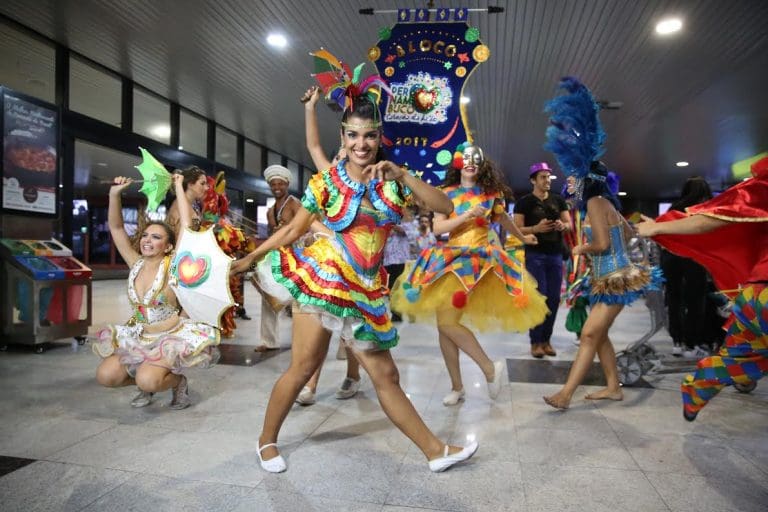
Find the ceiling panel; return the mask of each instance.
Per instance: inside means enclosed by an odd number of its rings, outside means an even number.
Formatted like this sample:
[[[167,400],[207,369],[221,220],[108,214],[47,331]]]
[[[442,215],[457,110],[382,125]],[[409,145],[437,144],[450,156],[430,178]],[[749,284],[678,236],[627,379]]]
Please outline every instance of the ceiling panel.
[[[541,147],[547,121],[542,111],[544,102],[554,94],[558,77],[573,74],[589,85],[600,99],[623,102],[623,108],[601,114],[608,136],[606,162],[622,175],[622,187],[636,197],[673,196],[687,175],[702,173],[717,187],[729,183],[729,164],[768,149],[768,102],[764,99],[768,65],[768,2],[753,0],[519,0],[489,2],[506,8],[502,15],[472,14],[470,20],[492,52],[491,60],[478,67],[466,87],[470,125],[478,142],[498,162],[516,191],[528,190],[526,167],[549,156]],[[148,0],[44,0],[38,1],[4,0],[0,12],[175,101],[304,164],[311,165],[303,143],[303,110],[297,99],[311,83],[309,51],[324,46],[349,62],[361,62],[376,38],[378,28],[394,24],[394,14],[358,15],[358,8],[424,7],[427,2],[327,0],[323,1],[181,0],[152,1]],[[674,14],[684,19],[684,30],[674,37],[658,38],[652,29],[660,18]],[[330,150],[338,139],[338,115],[321,109],[322,140]],[[266,45],[265,36],[272,30],[283,31],[291,43],[281,52]],[[469,7],[487,7],[488,1],[461,1]],[[692,163],[687,169],[676,168],[674,162],[683,159]],[[438,7],[454,4],[435,2]]]

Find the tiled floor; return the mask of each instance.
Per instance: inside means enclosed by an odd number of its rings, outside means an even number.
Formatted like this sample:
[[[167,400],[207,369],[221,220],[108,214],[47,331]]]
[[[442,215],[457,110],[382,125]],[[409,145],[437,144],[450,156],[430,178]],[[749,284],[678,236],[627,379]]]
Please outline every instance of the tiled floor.
[[[441,437],[457,444],[476,437],[481,448],[471,462],[441,474],[432,474],[414,446],[394,428],[381,411],[368,380],[357,398],[340,402],[332,396],[343,375],[344,363],[334,359],[335,345],[323,371],[317,405],[292,409],[279,442],[290,469],[281,475],[268,475],[259,468],[255,446],[270,388],[291,357],[287,350],[265,359],[189,372],[194,406],[181,412],[167,409],[168,396],[160,396],[152,406],[137,410],[128,405],[135,389],[100,389],[92,377],[98,360],[88,348],[64,342],[38,356],[26,347],[12,347],[0,357],[0,508],[4,511],[110,510],[333,511],[499,510],[522,511],[766,511],[768,504],[768,380],[747,396],[726,389],[692,424],[682,420],[677,375],[647,378],[654,388],[626,389],[623,403],[592,403],[578,399],[567,413],[555,412],[542,403],[541,396],[555,391],[557,385],[511,382],[494,404],[487,398],[479,369],[463,358],[467,402],[448,409],[440,401],[449,386],[432,326],[405,324],[401,327],[402,343],[393,353],[401,371],[402,385],[429,426]],[[95,328],[127,317],[127,301],[120,281],[94,283]],[[527,336],[484,335],[481,341],[492,358],[509,358],[517,369],[528,358]],[[622,312],[611,335],[619,348],[638,338],[649,326],[648,312],[640,305]],[[246,302],[253,320],[242,323],[235,344],[254,345],[258,342],[258,297],[249,289]],[[561,311],[554,340],[561,361],[571,359],[575,351]],[[290,319],[283,321],[283,344],[289,345]],[[670,344],[664,333],[653,338],[661,348]],[[244,348],[232,347],[229,352],[242,355]]]

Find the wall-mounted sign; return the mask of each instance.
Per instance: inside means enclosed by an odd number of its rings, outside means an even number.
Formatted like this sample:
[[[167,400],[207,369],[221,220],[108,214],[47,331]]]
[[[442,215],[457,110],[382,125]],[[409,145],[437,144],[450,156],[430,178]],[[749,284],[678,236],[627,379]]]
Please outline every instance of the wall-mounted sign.
[[[57,215],[57,203],[59,176],[58,154],[59,140],[59,110],[53,105],[4,88],[2,92],[3,113],[2,122],[3,143],[2,174],[2,209],[53,216]]]

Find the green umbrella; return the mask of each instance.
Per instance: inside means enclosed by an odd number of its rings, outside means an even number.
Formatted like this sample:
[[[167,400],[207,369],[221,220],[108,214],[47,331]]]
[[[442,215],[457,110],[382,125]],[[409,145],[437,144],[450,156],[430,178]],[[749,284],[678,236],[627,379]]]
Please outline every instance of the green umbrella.
[[[143,184],[140,191],[146,195],[148,200],[147,210],[152,212],[156,211],[159,205],[164,199],[172,183],[172,176],[159,161],[152,156],[148,151],[139,146],[143,159],[142,163],[135,167],[141,174],[143,178]]]

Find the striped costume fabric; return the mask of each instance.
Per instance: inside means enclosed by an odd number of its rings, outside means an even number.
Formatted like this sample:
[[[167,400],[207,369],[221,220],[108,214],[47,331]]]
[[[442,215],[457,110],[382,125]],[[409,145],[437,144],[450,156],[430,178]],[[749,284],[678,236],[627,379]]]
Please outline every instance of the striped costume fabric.
[[[724,344],[718,355],[705,358],[698,362],[695,374],[687,376],[681,386],[685,418],[692,419],[721,390],[727,385],[740,384],[744,385],[756,381],[768,373],[768,286],[764,284],[749,284],[735,299]]]
[[[321,215],[324,223],[336,233],[331,237],[322,237],[308,247],[284,247],[270,253],[272,276],[277,283],[285,287],[299,304],[312,306],[341,319],[361,319],[354,331],[354,339],[362,341],[378,349],[386,349],[397,345],[398,335],[390,320],[386,273],[382,266],[383,250],[391,228],[398,223],[411,198],[410,191],[393,181],[383,182],[374,180],[367,185],[351,180],[345,168],[344,159],[337,166],[315,174],[308,185],[301,203],[310,213]],[[373,207],[363,205],[363,198],[368,199]]]

